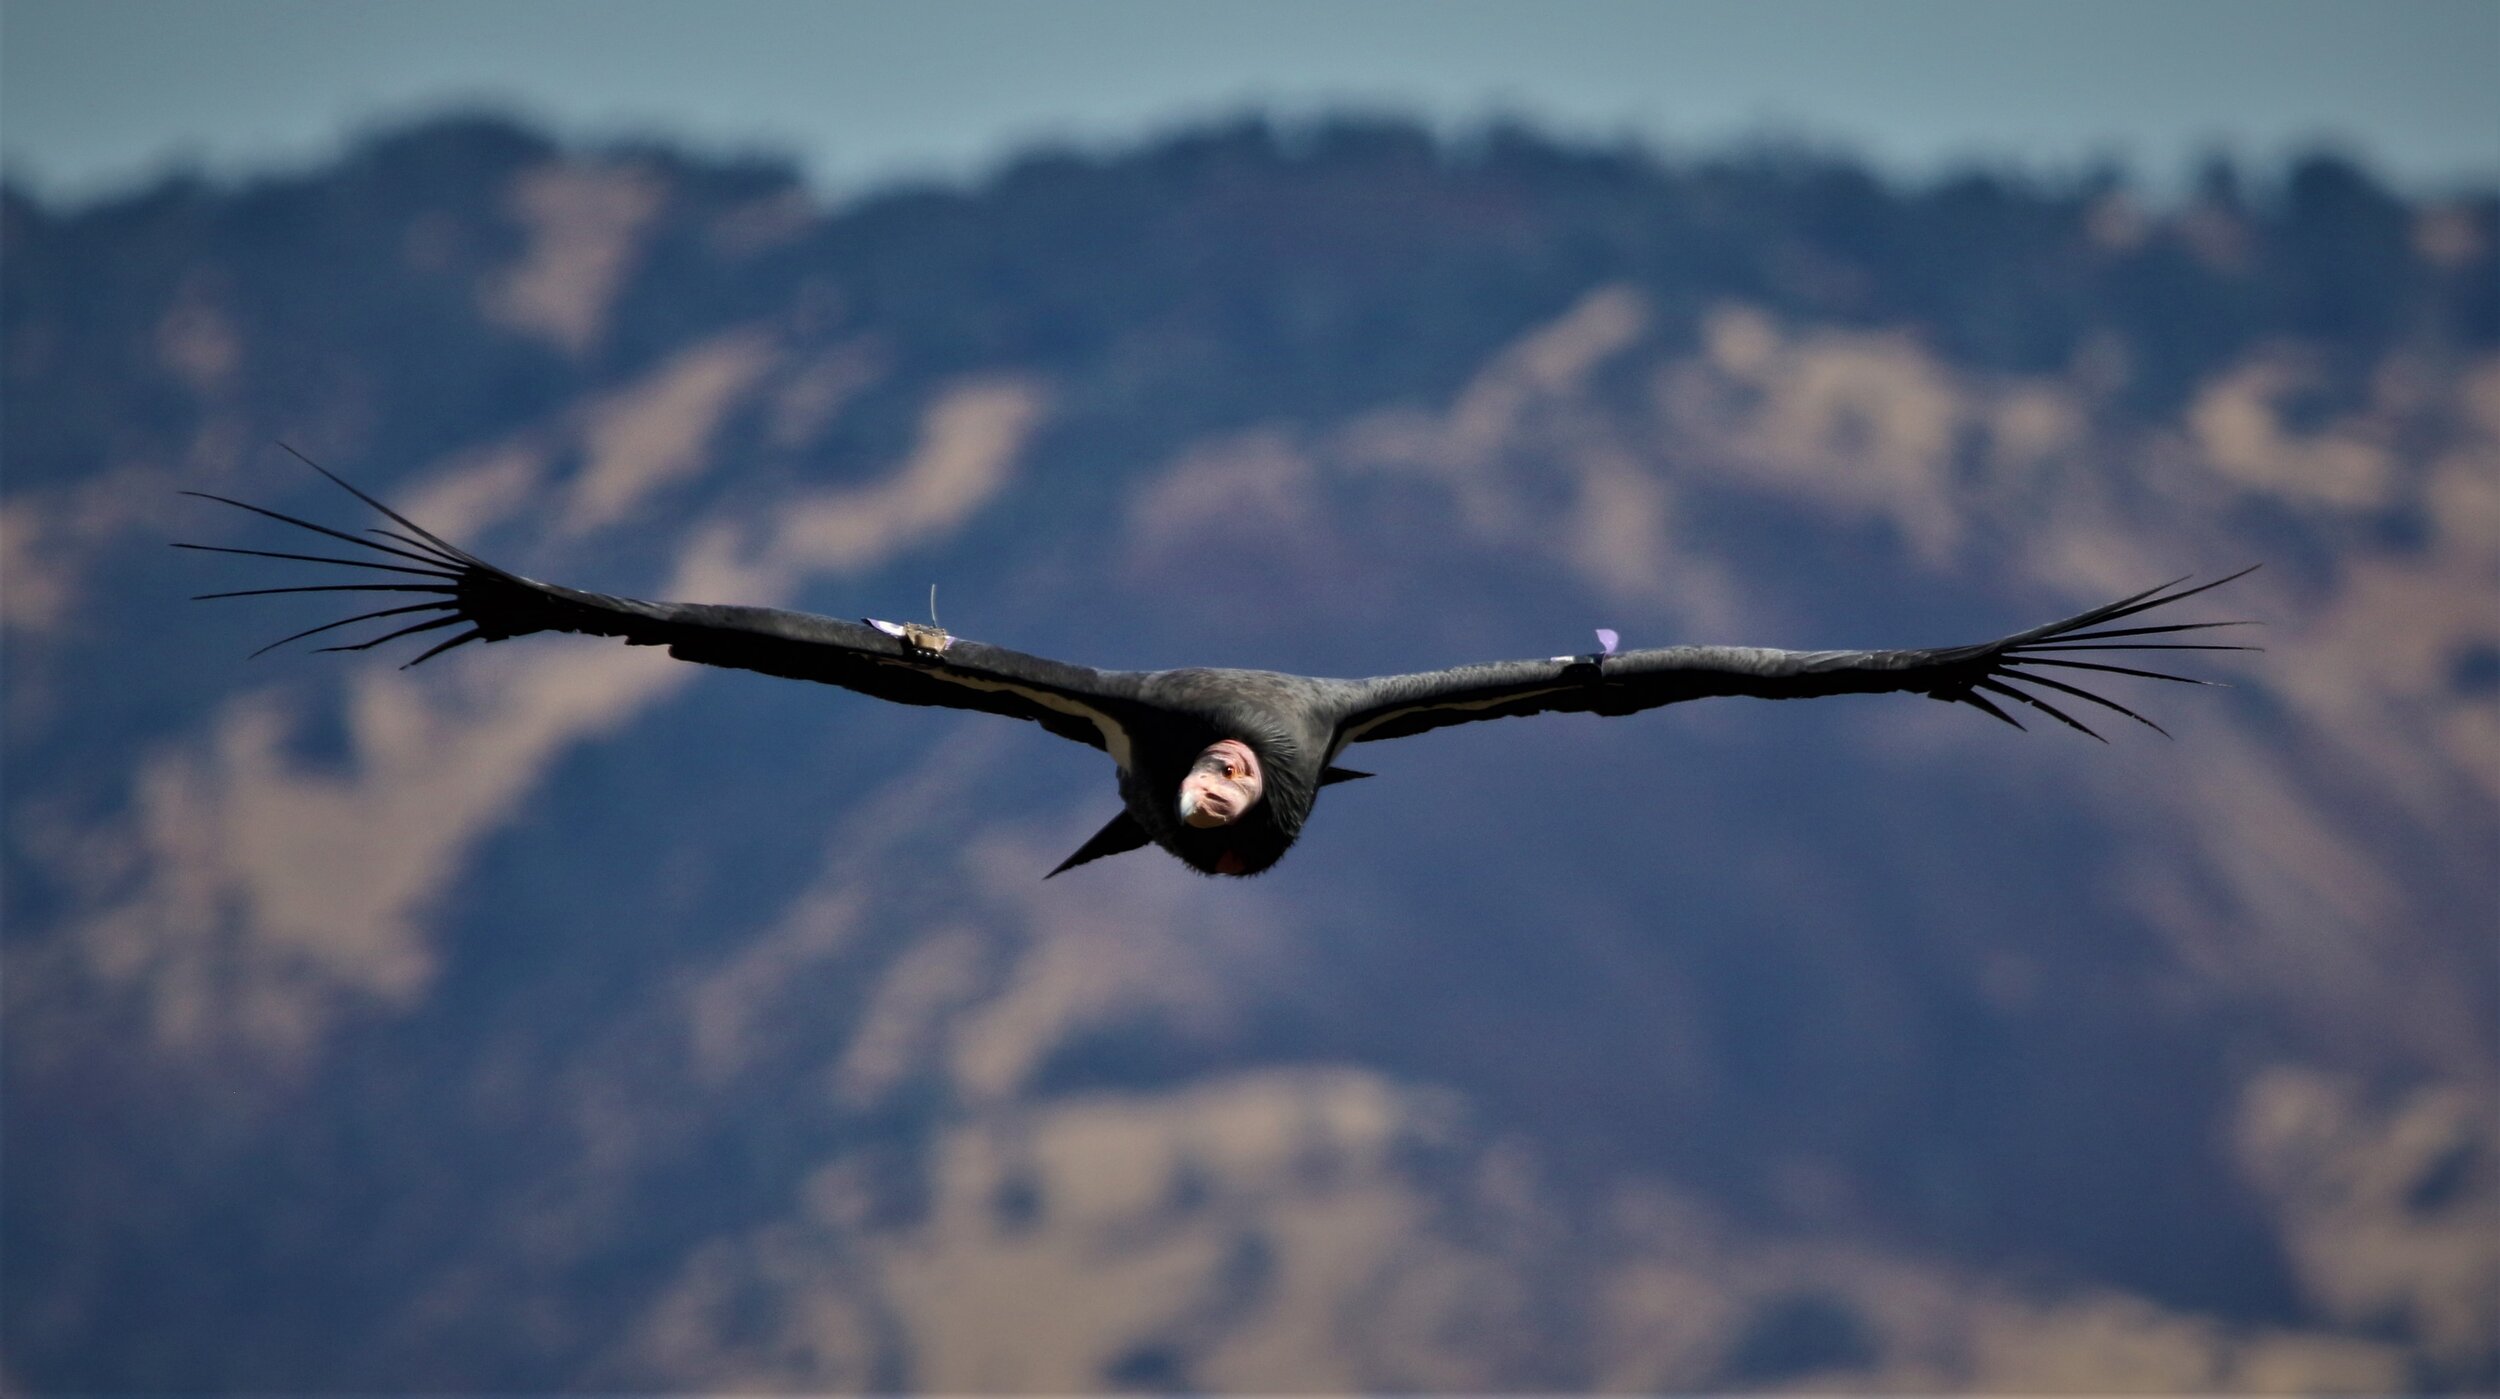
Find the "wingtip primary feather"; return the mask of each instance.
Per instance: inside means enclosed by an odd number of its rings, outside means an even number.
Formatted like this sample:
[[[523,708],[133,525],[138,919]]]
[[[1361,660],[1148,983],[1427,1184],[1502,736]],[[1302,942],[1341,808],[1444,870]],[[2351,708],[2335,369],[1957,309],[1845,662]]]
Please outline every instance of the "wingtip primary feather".
[[[1950,696],[1955,700],[1970,704],[1993,717],[2019,730],[2027,730],[2025,726],[1992,702],[1972,690],[1964,690]]]
[[[2223,682],[2114,663],[2076,659],[2081,652],[2262,651],[2261,645],[2171,639],[2183,634],[2228,627],[2261,625],[2251,620],[2197,621],[2127,626],[2111,625],[2123,619],[2194,597],[2244,577],[2260,566],[2253,564],[2210,581],[2186,587],[2184,577],[1968,653],[1973,661],[1985,656],[1986,673],[1970,684],[2014,699],[2106,743],[2107,738],[2048,701],[2010,683],[2017,678],[2127,716],[2167,738],[2170,731],[2128,707],[2083,688],[2038,673],[2044,667],[2221,687]],[[1965,692],[1952,695],[1988,708],[1978,695]]]
[[[353,545],[374,550],[437,568],[445,566],[443,560],[433,555],[383,544],[274,510],[213,493],[184,489],[180,494],[220,503]]]
[[[461,616],[455,615],[414,624],[365,641],[317,648],[320,652],[343,652],[367,650],[399,638],[456,624],[463,620]]]
[[[426,530],[379,499],[367,493],[343,477],[333,472],[281,439],[276,444],[292,456],[364,503],[423,539],[444,549],[469,566],[488,567],[482,559]]]
[[[2150,728],[2165,738],[2173,737],[2166,729],[2152,720],[2121,704],[2073,685],[2066,684],[2051,677],[2025,672],[2020,676],[2025,682],[2047,687],[2114,711]]]
[[[2042,712],[2063,724],[2105,744],[2108,740],[2086,725],[2041,699],[1996,679],[1981,679],[1977,684],[1993,693],[2002,694]]]
[[[485,631],[473,627],[470,631],[441,642],[437,644],[400,666],[400,670],[407,670],[423,663],[445,652],[466,644],[484,639]]]
[[[176,541],[169,541],[169,547],[194,551],[217,552],[275,559],[324,563],[356,568],[381,570],[451,581],[456,575],[440,567],[417,568],[363,559],[352,559]]]
[[[426,650],[402,667],[413,666],[471,640],[488,639],[485,629],[468,610],[465,594],[481,578],[510,578],[501,570],[432,533],[282,440],[277,446],[406,531],[371,526],[359,534],[208,491],[186,490],[180,493],[218,503],[357,547],[365,556],[345,557],[168,540],[175,548],[347,567],[403,575],[403,581],[339,584],[311,584],[223,591],[194,595],[196,600],[306,592],[367,592],[433,595],[436,599],[362,613],[291,634],[249,653],[255,657],[298,640],[350,624],[418,612],[441,611],[449,615],[403,627],[370,640],[316,648],[320,651],[362,651],[396,639],[467,621],[472,630]]]
[[[425,602],[364,613],[306,629],[268,644],[252,652],[247,659],[254,658],[294,641],[355,623],[420,611],[445,609],[453,605],[443,602]]]

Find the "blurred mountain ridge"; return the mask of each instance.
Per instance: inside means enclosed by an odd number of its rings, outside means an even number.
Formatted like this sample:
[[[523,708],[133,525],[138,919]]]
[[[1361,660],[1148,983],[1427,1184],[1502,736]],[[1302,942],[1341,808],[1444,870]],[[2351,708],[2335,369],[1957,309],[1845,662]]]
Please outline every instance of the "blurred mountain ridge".
[[[1502,132],[1456,146],[1394,121],[1204,127],[1111,155],[1037,154],[984,183],[815,208],[787,169],[634,148],[576,152],[504,119],[456,118],[384,134],[325,170],[233,189],[182,180],[66,214],[0,191],[7,690],[5,1377],[18,1388],[1501,1389],[1519,1388],[2468,1389],[2500,1382],[2500,953],[2500,196],[2411,202],[2329,155],[2151,208],[2115,180],[1980,175],[1900,190],[1840,160],[1772,152],[1677,164]],[[2235,689],[2127,692],[2176,735],[2020,733],[1905,699],[1493,724],[1364,751],[1383,779],[1333,791],[1290,860],[1254,883],[1203,882],[1149,852],[1039,883],[1116,803],[1099,758],[1016,727],[546,638],[399,672],[386,657],[240,656],[327,613],[182,595],[290,580],[284,563],[171,555],[162,540],[293,549],[187,487],[361,528],[359,508],[273,449],[296,444],[444,535],[539,577],[634,594],[917,617],[932,580],[958,633],[1102,666],[1241,664],[1354,675],[1576,649],[1602,624],[1630,643],[1917,644],[1979,639],[2161,581],[2266,562],[2209,613],[2262,620],[2266,653],[2200,665]]]

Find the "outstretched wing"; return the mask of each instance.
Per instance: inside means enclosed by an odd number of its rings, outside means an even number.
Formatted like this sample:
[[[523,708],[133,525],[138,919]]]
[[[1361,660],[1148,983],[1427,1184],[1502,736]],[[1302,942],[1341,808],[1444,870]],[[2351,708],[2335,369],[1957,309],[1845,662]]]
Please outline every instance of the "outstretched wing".
[[[175,547],[338,566],[364,571],[362,581],[248,589],[199,595],[201,599],[330,592],[414,597],[292,634],[261,650],[361,623],[398,622],[382,634],[317,649],[354,652],[406,637],[450,631],[405,664],[412,666],[467,643],[554,631],[616,637],[637,645],[664,645],[679,659],[831,684],[900,703],[979,710],[1037,722],[1055,734],[1105,750],[1125,765],[1128,731],[1138,709],[1136,677],[1062,663],[915,627],[886,629],[827,617],[769,608],[646,602],[544,583],[506,571],[434,535],[309,459],[306,463],[399,526],[354,534],[223,496],[186,491],[368,551],[347,557],[183,543]]]
[[[1399,737],[1482,719],[1571,711],[1620,715],[1691,699],[1720,696],[1796,699],[1838,694],[1908,692],[1969,705],[2018,728],[2024,727],[2000,700],[2038,712],[2097,739],[2102,736],[2068,710],[2090,705],[2160,730],[2158,724],[2090,688],[2115,675],[2194,684],[2216,684],[2154,668],[2143,652],[2259,649],[2255,647],[2161,638],[2247,623],[2219,621],[2120,626],[2125,619],[2181,601],[2245,575],[2246,569],[2201,586],[2182,588],[2180,579],[2071,617],[1987,643],[1949,648],[1807,652],[1752,648],[1689,646],[1550,660],[1495,663],[1358,682],[1358,694],[1337,730],[1340,744]]]

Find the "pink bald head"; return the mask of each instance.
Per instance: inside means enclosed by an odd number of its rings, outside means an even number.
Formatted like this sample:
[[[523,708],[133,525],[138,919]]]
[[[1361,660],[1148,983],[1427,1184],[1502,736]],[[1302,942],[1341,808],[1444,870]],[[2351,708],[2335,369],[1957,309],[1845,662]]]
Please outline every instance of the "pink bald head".
[[[1189,826],[1205,829],[1224,826],[1237,820],[1259,801],[1263,790],[1263,773],[1256,754],[1244,743],[1227,738],[1204,749],[1181,784],[1178,813]]]

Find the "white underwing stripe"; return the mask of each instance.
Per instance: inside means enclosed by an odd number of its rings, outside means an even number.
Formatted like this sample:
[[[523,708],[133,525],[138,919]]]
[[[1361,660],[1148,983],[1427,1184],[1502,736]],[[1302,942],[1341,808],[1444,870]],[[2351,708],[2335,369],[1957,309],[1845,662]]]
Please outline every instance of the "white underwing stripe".
[[[965,688],[1018,695],[1053,711],[1089,721],[1103,737],[1105,749],[1118,767],[1125,771],[1130,767],[1131,740],[1124,728],[1108,715],[1069,696],[1012,682],[976,676],[961,669],[912,665],[908,662],[880,659],[883,664],[904,666]]]

